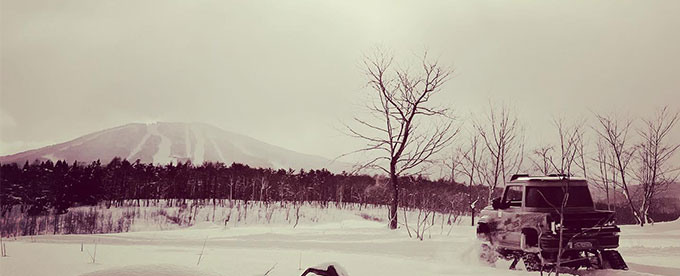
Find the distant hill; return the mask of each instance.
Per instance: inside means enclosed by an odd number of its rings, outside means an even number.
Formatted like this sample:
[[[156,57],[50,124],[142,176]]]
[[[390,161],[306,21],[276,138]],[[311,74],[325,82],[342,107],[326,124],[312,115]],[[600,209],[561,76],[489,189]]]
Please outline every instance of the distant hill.
[[[671,198],[680,199],[680,183],[674,182],[668,186],[668,189],[660,196],[666,198]],[[591,185],[590,189],[594,199],[602,201],[606,198],[606,194],[604,190]],[[629,188],[632,194],[635,194],[640,187],[639,185],[630,185]],[[620,188],[618,186],[616,189],[616,193],[619,197],[623,197],[623,195]],[[613,190],[610,186],[610,197],[614,196],[613,195]]]
[[[680,184],[679,182],[675,182],[670,185],[664,194],[664,197],[671,198],[676,198],[680,199]]]
[[[349,169],[349,165],[318,156],[296,152],[266,143],[247,136],[231,132],[204,123],[181,123],[160,122],[151,124],[133,123],[85,135],[67,142],[0,157],[1,163],[22,163],[37,160],[59,160],[91,162],[98,159],[105,163],[117,156],[132,161],[139,159],[141,162],[159,164],[191,160],[195,164],[201,164],[205,161],[220,162],[227,164],[234,162],[246,164],[255,167],[306,169],[316,169],[325,168],[337,172]]]

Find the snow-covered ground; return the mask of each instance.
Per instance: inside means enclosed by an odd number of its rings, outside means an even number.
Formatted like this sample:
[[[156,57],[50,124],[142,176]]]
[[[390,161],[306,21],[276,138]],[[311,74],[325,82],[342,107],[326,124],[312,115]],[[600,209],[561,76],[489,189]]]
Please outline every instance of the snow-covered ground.
[[[305,268],[321,263],[333,262],[341,265],[351,275],[538,275],[522,271],[509,271],[507,262],[499,262],[495,268],[478,263],[474,230],[465,219],[448,233],[449,228],[432,227],[423,241],[410,238],[403,227],[395,231],[388,230],[384,223],[364,219],[357,210],[335,210],[337,221],[302,222],[295,228],[288,224],[256,224],[225,227],[222,223],[200,222],[189,228],[173,230],[90,235],[47,235],[4,239],[8,257],[0,258],[0,276],[27,275],[238,275],[300,275]],[[620,250],[630,267],[631,271],[607,271],[583,272],[589,275],[680,275],[680,221],[641,227],[624,225]]]

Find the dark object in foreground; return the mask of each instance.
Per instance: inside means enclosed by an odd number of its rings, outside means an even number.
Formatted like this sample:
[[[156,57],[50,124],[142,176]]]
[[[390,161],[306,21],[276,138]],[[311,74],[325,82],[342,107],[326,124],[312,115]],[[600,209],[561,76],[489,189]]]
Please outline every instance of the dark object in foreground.
[[[480,256],[484,262],[494,263],[498,257],[513,261],[509,269],[515,269],[516,264],[521,260],[528,271],[552,271],[557,269],[558,257],[561,269],[575,269],[583,268],[628,270],[627,264],[615,249],[619,246],[619,230],[614,221],[614,212],[596,210],[591,197],[586,180],[560,175],[533,177],[526,175],[519,175],[512,178],[505,188],[502,198],[495,198],[491,205],[481,211],[481,216],[477,229],[477,237],[482,242]]]
[[[309,273],[313,273],[320,276],[348,276],[346,272],[341,267],[336,264],[322,264],[317,266],[308,268],[301,276],[305,276],[309,274]]]
[[[300,276],[304,276],[310,273],[313,273],[317,275],[324,276],[338,276],[338,274],[337,272],[332,265],[325,270],[313,268],[309,268]]]

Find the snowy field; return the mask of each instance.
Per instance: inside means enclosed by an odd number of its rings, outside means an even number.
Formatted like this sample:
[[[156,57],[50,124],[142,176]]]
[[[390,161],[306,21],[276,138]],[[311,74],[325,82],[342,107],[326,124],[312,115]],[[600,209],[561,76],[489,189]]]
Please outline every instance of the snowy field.
[[[523,265],[518,265],[519,271],[508,271],[509,262],[499,261],[495,268],[478,264],[474,228],[469,226],[469,218],[452,227],[436,225],[429,229],[423,241],[411,238],[403,227],[395,231],[387,229],[385,223],[375,221],[365,214],[368,210],[340,210],[333,208],[321,210],[307,208],[302,211],[308,215],[315,212],[316,219],[303,219],[295,229],[288,223],[225,225],[221,222],[199,221],[189,228],[160,231],[145,231],[111,234],[81,235],[45,235],[4,239],[8,257],[0,258],[0,276],[27,275],[226,275],[300,275],[306,267],[329,262],[339,263],[351,276],[364,275],[539,275],[522,271]],[[631,267],[631,271],[583,271],[587,275],[680,275],[680,221],[642,227],[623,226],[620,252]],[[142,225],[132,228],[138,230],[146,228]],[[384,210],[371,210],[382,215]]]

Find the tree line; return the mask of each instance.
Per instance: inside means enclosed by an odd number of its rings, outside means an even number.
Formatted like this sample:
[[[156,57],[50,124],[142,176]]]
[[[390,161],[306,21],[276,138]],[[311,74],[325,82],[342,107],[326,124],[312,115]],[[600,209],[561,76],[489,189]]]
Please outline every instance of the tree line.
[[[197,166],[189,162],[163,165],[142,163],[138,160],[133,162],[118,157],[105,164],[98,161],[89,163],[58,161],[44,161],[26,162],[23,166],[15,163],[0,165],[0,199],[3,217],[12,206],[20,206],[21,210],[31,216],[49,214],[65,214],[71,206],[93,205],[102,202],[109,206],[120,206],[126,201],[135,200],[140,205],[147,200],[172,200],[180,204],[189,199],[209,205],[219,199],[266,202],[291,202],[295,203],[314,202],[341,206],[346,203],[373,204],[386,204],[391,201],[385,177],[342,173],[333,173],[326,170],[304,170],[256,168],[236,163],[229,165],[207,162]],[[443,180],[433,181],[422,177],[410,176],[400,178],[402,194],[399,200],[402,207],[425,209],[442,213],[465,212],[467,195],[483,196],[483,187],[468,187],[462,184]]]
[[[190,162],[164,165],[133,162],[119,158],[115,158],[105,165],[98,161],[89,163],[58,161],[37,161],[21,165],[14,163],[0,165],[0,207],[2,216],[8,215],[10,209],[16,206],[29,216],[66,213],[69,207],[102,204],[112,207],[122,206],[126,202],[132,201],[142,205],[154,200],[164,200],[180,205],[190,200],[214,205],[216,200],[235,200],[271,203],[279,202],[332,204],[341,207],[345,204],[389,205],[392,201],[388,177],[378,175],[372,176],[330,172],[326,170],[303,170],[256,168],[237,163],[229,165],[207,162],[197,166]],[[399,206],[406,209],[419,209],[446,214],[465,215],[479,211],[486,204],[478,204],[471,210],[469,202],[486,202],[489,195],[488,186],[479,184],[459,183],[446,178],[435,180],[420,176],[400,176],[400,189]],[[678,219],[680,202],[666,198],[653,202],[648,215],[656,221]],[[618,204],[610,204],[606,201],[596,203],[598,208],[616,210],[618,223],[636,223],[636,217],[620,199]],[[501,188],[497,188],[490,196],[499,196]]]

